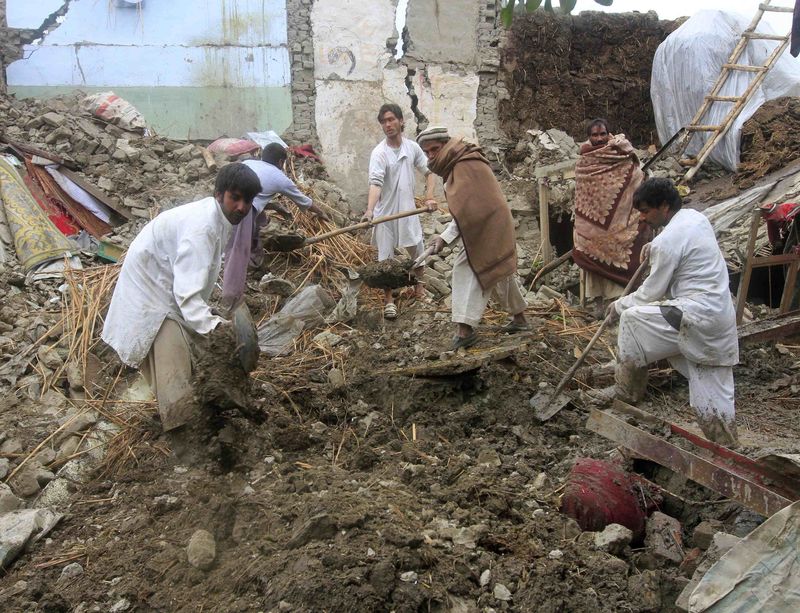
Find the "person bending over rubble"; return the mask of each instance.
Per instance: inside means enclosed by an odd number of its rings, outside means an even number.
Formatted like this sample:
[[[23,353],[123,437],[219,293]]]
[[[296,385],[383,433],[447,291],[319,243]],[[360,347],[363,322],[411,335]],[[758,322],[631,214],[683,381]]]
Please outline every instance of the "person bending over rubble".
[[[513,219],[498,182],[480,148],[459,139],[451,139],[445,127],[431,127],[419,134],[417,140],[427,156],[429,170],[443,178],[447,203],[453,218],[442,234],[433,238],[433,251],[437,253],[460,238],[464,247],[454,260],[452,274],[452,321],[457,324],[457,332],[452,345],[453,349],[472,346],[478,340],[475,328],[480,321],[492,293],[513,319],[502,330],[511,333],[530,329],[524,313],[526,304],[515,278],[517,258]]]
[[[609,391],[627,402],[635,403],[643,398],[647,383],[647,365],[665,358],[689,380],[689,399],[701,429],[709,440],[726,445],[737,445],[737,431],[735,422],[733,366],[738,363],[738,343],[734,305],[730,294],[727,268],[711,225],[705,216],[693,210],[682,209],[682,200],[671,180],[658,178],[646,180],[633,195],[633,205],[639,212],[641,219],[654,229],[664,228],[649,247],[651,272],[637,291],[613,302],[606,313],[614,320],[619,315],[618,354],[614,387]]]
[[[225,267],[223,277],[223,303],[227,305],[235,304],[244,292],[248,266],[252,263],[257,266],[263,258],[263,248],[260,236],[260,229],[268,223],[267,210],[274,210],[286,217],[291,217],[291,213],[273,198],[279,194],[285,195],[294,202],[297,207],[313,214],[322,220],[330,220],[324,211],[299,189],[296,185],[283,171],[287,155],[286,149],[280,143],[270,143],[262,151],[261,160],[248,160],[241,162],[255,172],[261,184],[260,191],[253,201],[252,211],[235,230],[225,251]]]
[[[576,167],[574,240],[573,259],[585,274],[585,297],[595,300],[597,315],[602,315],[604,308],[603,301],[621,296],[625,286],[639,266],[641,249],[652,237],[652,232],[632,206],[632,195],[644,179],[638,160],[631,144],[623,134],[612,135],[605,119],[594,119],[587,128],[588,141],[582,144]]]
[[[412,140],[403,137],[404,123],[402,110],[397,104],[387,103],[380,107],[377,117],[386,138],[372,150],[369,166],[369,187],[367,208],[362,219],[370,220],[374,217],[382,217],[415,209],[414,190],[415,186],[414,167],[426,175],[426,206],[429,211],[436,211],[437,205],[434,196],[434,176],[428,170],[425,156],[417,143]],[[373,232],[373,243],[378,249],[378,262],[393,258],[396,248],[405,248],[412,259],[418,258],[424,249],[422,228],[418,217],[412,216],[388,222],[375,226]],[[384,292],[384,318],[391,319],[398,317],[391,288]],[[424,298],[424,288],[421,282],[424,266],[414,270],[418,281],[415,289],[417,298]]]
[[[140,368],[156,396],[164,430],[169,430],[188,422],[188,403],[180,402],[191,394],[192,350],[197,335],[207,335],[228,321],[213,313],[208,301],[219,275],[223,250],[235,226],[248,216],[254,198],[260,191],[259,179],[253,171],[241,162],[222,167],[216,178],[214,196],[165,211],[147,224],[132,242],[125,256],[102,332],[102,339],[115,350],[124,364]]]

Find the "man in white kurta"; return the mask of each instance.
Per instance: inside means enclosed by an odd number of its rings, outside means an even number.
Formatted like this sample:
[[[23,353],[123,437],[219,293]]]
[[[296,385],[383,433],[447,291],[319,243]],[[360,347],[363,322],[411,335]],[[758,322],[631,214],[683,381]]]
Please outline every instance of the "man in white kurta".
[[[634,205],[646,223],[663,230],[651,243],[650,253],[651,273],[637,291],[614,302],[609,308],[609,314],[620,316],[618,340],[617,394],[634,403],[643,397],[647,381],[647,364],[667,358],[672,366],[688,379],[690,402],[700,426],[707,438],[720,444],[735,445],[737,441],[735,418],[733,366],[738,363],[738,342],[733,301],[730,294],[727,268],[711,225],[705,216],[693,210],[682,209],[680,196],[669,179],[649,179],[634,194]]]
[[[374,148],[370,157],[368,203],[364,218],[382,217],[416,209],[414,197],[415,185],[414,168],[426,175],[426,207],[431,211],[436,210],[436,202],[433,196],[434,184],[434,175],[428,172],[426,157],[419,145],[412,140],[403,137],[404,124],[402,111],[397,104],[386,103],[379,108],[378,119],[386,138]],[[373,243],[378,249],[378,262],[394,257],[395,248],[405,248],[413,260],[420,256],[424,248],[422,228],[418,217],[412,216],[376,225],[373,232]],[[391,290],[386,290],[384,315],[391,320],[398,315]],[[425,292],[420,282],[416,287],[417,296],[421,298]],[[420,280],[424,267],[414,270]]]
[[[140,365],[157,398],[164,429],[169,430],[188,422],[184,399],[191,392],[192,350],[195,335],[206,335],[226,321],[212,312],[208,302],[220,271],[223,250],[234,227],[249,213],[252,201],[260,188],[257,176],[243,164],[231,164],[222,168],[217,178],[213,196],[163,212],[145,226],[131,244],[125,256],[103,329],[102,339],[117,352],[122,362],[135,368]]]

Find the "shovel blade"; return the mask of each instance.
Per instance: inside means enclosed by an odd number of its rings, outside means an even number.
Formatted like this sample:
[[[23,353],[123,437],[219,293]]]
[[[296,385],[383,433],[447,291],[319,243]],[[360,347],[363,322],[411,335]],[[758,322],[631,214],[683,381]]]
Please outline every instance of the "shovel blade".
[[[559,412],[564,407],[571,402],[571,398],[565,393],[560,393],[554,397],[552,391],[540,391],[530,399],[529,404],[534,410],[534,414],[537,420],[541,422],[547,421]]]
[[[258,339],[256,329],[249,310],[245,302],[241,302],[235,309],[232,314],[232,321],[237,341],[237,353],[240,361],[245,372],[249,373],[253,371],[257,365],[260,351],[258,344]]]

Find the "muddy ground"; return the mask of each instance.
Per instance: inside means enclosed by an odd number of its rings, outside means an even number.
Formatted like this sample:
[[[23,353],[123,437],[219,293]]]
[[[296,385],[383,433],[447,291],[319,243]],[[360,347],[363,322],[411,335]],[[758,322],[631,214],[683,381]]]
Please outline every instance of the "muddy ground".
[[[4,611],[669,611],[693,569],[655,559],[647,548],[627,548],[618,557],[595,549],[592,535],[558,512],[561,487],[576,457],[615,457],[614,445],[584,429],[586,410],[578,401],[545,425],[534,423],[527,399],[545,383],[554,384],[593,328],[590,319],[557,303],[531,306],[532,331],[512,338],[498,333],[501,314],[489,313],[479,346],[460,356],[444,353],[452,331],[445,308],[401,298],[398,321],[384,322],[375,301],[362,294],[362,311],[354,324],[332,329],[344,339],[333,362],[343,373],[343,382],[331,383],[331,361],[318,359],[321,350],[310,350],[306,366],[284,367],[292,358],[261,359],[251,398],[259,419],[232,410],[211,412],[185,433],[164,437],[152,406],[137,426],[130,457],[98,463],[91,479],[75,487],[62,509],[66,518],[0,577]],[[748,349],[737,369],[740,432],[746,446],[789,444],[800,436],[793,391],[797,347]],[[730,532],[746,533],[759,521],[740,507],[661,469],[655,477],[689,500],[680,512],[686,542],[700,519],[720,519]],[[0,417],[0,431],[30,452],[52,430],[53,412],[66,409],[9,396]],[[686,385],[675,375],[658,369],[646,408],[691,426]],[[418,369],[461,360],[498,346],[519,347],[507,357],[466,372],[425,377]],[[216,543],[216,559],[206,572],[187,563],[187,543],[198,528],[210,531]],[[611,356],[606,346],[589,356],[590,365],[604,362]],[[578,387],[609,382],[582,372]],[[83,572],[61,576],[66,565],[79,563]],[[116,389],[135,379],[135,372],[125,371]]]

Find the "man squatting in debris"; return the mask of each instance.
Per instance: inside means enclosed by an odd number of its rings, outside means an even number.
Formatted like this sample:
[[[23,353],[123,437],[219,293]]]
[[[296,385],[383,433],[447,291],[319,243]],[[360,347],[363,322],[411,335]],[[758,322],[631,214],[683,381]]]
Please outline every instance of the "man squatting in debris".
[[[241,162],[224,166],[217,174],[213,196],[163,212],[147,224],[132,242],[125,256],[103,329],[102,339],[115,350],[126,365],[140,368],[156,396],[164,430],[169,430],[184,424],[188,419],[189,403],[181,402],[192,393],[191,382],[195,335],[207,335],[228,321],[213,313],[208,301],[219,275],[223,250],[233,230],[250,212],[252,201],[261,188],[257,175]]]
[[[688,379],[690,404],[707,439],[725,445],[737,445],[735,418],[733,366],[738,363],[738,341],[733,301],[730,294],[727,268],[712,227],[705,216],[693,210],[683,209],[680,196],[670,179],[647,179],[633,195],[633,205],[652,229],[664,228],[649,246],[651,272],[637,291],[610,304],[607,314],[613,318],[619,315],[618,352],[615,393],[623,400],[634,403],[642,399],[647,388],[648,364],[667,358],[672,366]]]
[[[387,103],[380,107],[377,118],[386,137],[371,152],[369,167],[369,187],[367,208],[363,218],[383,217],[414,209],[415,167],[426,176],[426,194],[425,205],[429,211],[436,211],[437,205],[434,196],[434,176],[428,171],[426,158],[418,144],[412,140],[403,137],[404,123],[402,110],[397,104]],[[374,227],[372,243],[378,247],[378,262],[393,258],[396,248],[405,248],[412,260],[418,258],[424,249],[422,228],[418,217],[414,216],[383,223]],[[397,311],[391,289],[386,289],[384,295],[384,315],[386,319],[396,319]],[[417,298],[424,298],[422,280],[424,265],[413,270],[418,280],[415,290]]]
[[[259,232],[269,221],[266,210],[274,210],[285,217],[291,217],[291,213],[273,198],[279,194],[287,196],[299,208],[313,214],[323,221],[329,218],[319,206],[306,196],[284,172],[284,167],[287,156],[286,150],[280,143],[270,143],[262,151],[260,160],[246,160],[242,163],[256,173],[262,187],[253,201],[251,212],[237,227],[230,239],[225,251],[225,268],[223,276],[223,305],[234,305],[245,291],[248,264],[259,265],[263,258],[263,248]]]
[[[605,307],[604,300],[618,298],[639,266],[642,247],[652,238],[652,231],[640,218],[639,212],[633,208],[633,194],[645,178],[631,143],[622,134],[612,135],[605,119],[594,119],[587,128],[588,141],[582,144],[576,170],[574,239],[573,259],[584,273],[586,298],[595,299],[597,316],[602,316]]]
[[[478,340],[475,328],[479,323],[491,295],[495,296],[502,308],[513,316],[513,320],[504,326],[503,331],[511,333],[529,329],[524,313],[526,304],[515,278],[517,262],[516,243],[512,216],[499,184],[480,148],[459,139],[451,139],[445,127],[431,127],[419,134],[417,140],[427,156],[430,171],[442,177],[448,206],[453,218],[442,234],[433,238],[434,252],[439,254],[446,244],[450,245],[460,238],[464,246],[454,261],[452,275],[452,321],[457,324],[457,333],[453,341],[453,349],[472,346]]]

